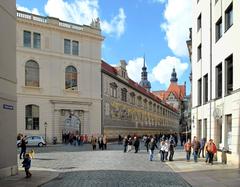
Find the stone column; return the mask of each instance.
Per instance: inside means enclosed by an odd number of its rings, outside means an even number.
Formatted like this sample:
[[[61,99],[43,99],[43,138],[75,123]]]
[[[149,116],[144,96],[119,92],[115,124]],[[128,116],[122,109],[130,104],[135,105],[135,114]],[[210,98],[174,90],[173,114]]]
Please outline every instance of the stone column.
[[[61,124],[60,120],[60,116],[61,110],[54,110],[53,121],[52,133],[52,137],[57,137],[57,141],[60,142],[62,142],[62,132],[63,124]]]
[[[231,144],[232,152],[232,158],[233,162],[239,166],[240,166],[240,103],[239,99],[240,97],[240,93],[238,97],[237,96],[235,102],[232,103],[233,107],[232,105],[232,146]]]

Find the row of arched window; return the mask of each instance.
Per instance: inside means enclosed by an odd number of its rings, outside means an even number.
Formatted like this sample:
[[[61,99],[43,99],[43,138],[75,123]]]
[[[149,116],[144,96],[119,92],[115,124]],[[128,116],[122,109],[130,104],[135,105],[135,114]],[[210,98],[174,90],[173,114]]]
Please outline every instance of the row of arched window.
[[[36,61],[32,60],[30,60],[26,62],[25,67],[25,86],[38,87],[40,86],[40,70],[39,65]],[[70,89],[74,90],[77,89],[77,70],[74,66],[70,65],[65,68],[65,89]]]

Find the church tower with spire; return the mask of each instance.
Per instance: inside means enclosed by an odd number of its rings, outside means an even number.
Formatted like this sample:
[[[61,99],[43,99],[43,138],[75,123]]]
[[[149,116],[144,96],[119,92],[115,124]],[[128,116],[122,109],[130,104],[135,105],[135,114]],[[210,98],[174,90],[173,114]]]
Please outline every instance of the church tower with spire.
[[[147,76],[148,74],[147,69],[145,65],[145,54],[144,56],[144,61],[141,74],[141,80],[139,84],[143,87],[149,91],[150,91],[151,87],[151,84],[148,80]]]
[[[177,83],[178,81],[177,74],[175,70],[175,68],[173,68],[173,73],[172,71],[170,82],[173,83]]]

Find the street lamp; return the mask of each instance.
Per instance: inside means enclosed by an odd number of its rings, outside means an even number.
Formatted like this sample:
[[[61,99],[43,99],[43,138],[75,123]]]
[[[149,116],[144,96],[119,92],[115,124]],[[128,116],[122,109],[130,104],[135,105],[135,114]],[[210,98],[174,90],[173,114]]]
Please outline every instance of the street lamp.
[[[46,142],[46,134],[47,126],[47,122],[44,123],[45,131],[45,144]]]

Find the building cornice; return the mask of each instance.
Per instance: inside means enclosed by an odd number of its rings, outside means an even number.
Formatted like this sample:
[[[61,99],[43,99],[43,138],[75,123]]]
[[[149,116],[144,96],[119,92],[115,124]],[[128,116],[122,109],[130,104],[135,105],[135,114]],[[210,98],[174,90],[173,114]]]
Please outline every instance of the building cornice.
[[[104,38],[101,34],[101,30],[99,29],[92,28],[91,26],[83,25],[79,25],[63,21],[62,21],[57,18],[49,17],[45,17],[32,14],[20,11],[17,11],[17,24],[19,23],[24,24],[28,24],[32,26],[40,27],[45,28],[52,30],[56,30],[73,34],[79,35],[82,37],[92,38],[103,42]]]

